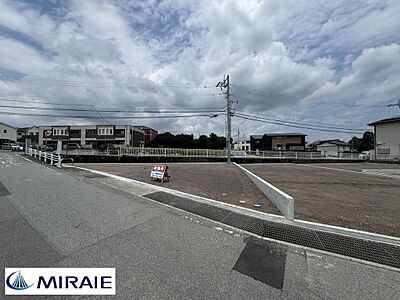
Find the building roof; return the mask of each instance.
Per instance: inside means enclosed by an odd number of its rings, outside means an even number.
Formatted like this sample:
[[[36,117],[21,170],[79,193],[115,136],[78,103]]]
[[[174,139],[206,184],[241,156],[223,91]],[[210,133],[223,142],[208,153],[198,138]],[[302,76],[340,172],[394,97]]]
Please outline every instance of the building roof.
[[[265,136],[277,137],[296,136],[307,136],[306,134],[296,133],[265,133],[267,134],[259,135],[252,135],[250,136],[254,139],[261,139]]]
[[[400,122],[400,116],[396,116],[396,117],[387,118],[383,119],[367,124],[369,126],[376,126],[374,125],[389,123]]]
[[[8,127],[15,129],[18,129],[15,127],[2,122],[0,122],[0,124],[1,124]]]
[[[262,139],[263,137],[263,135],[250,135],[250,138],[255,139]]]
[[[133,127],[138,128],[142,130],[149,130],[158,131],[154,129],[147,126],[141,126],[133,125]]]
[[[318,145],[316,146],[323,144],[323,143],[327,143],[334,144],[340,146],[350,146],[350,144],[346,142],[342,141],[338,139],[335,139],[331,140],[325,140],[314,142],[313,145]]]
[[[306,134],[298,133],[268,133],[264,135],[271,136],[307,136]]]

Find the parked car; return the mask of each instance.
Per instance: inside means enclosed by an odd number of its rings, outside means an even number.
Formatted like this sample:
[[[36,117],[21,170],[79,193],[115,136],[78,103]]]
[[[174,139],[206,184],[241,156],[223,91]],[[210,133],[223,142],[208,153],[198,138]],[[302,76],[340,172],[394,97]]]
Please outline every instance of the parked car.
[[[12,144],[10,143],[3,143],[1,147],[2,150],[12,150]]]
[[[55,145],[48,145],[45,147],[45,151],[48,152],[52,152],[56,150],[57,150],[57,146]]]
[[[14,151],[22,151],[24,150],[23,145],[19,144],[13,144],[11,150]]]
[[[73,150],[82,149],[81,145],[80,145],[76,143],[69,143],[66,145],[66,149],[69,150]]]
[[[361,159],[368,160],[370,156],[370,155],[369,151],[363,151],[359,154],[359,158]]]

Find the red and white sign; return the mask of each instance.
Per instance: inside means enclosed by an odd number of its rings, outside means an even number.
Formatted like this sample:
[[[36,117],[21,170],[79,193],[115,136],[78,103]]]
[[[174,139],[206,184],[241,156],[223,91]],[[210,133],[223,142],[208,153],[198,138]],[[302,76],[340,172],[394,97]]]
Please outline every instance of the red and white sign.
[[[152,168],[151,173],[150,175],[151,179],[158,180],[163,180],[167,172],[167,166],[163,165],[153,165]]]

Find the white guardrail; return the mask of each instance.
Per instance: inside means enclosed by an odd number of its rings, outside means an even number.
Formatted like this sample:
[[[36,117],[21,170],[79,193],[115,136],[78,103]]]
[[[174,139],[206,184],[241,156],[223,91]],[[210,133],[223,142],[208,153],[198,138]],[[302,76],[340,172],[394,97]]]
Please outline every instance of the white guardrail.
[[[61,168],[62,164],[62,160],[60,155],[55,154],[35,149],[29,148],[27,148],[25,154],[43,161],[46,163],[48,163],[51,165],[55,165],[60,168]]]
[[[227,150],[199,149],[187,149],[171,148],[123,147],[118,147],[111,151],[107,151],[108,153],[120,156],[122,155],[133,156],[182,156],[186,157],[190,156],[201,157],[227,157]],[[324,156],[321,152],[293,151],[244,151],[232,150],[232,157],[262,158],[270,158],[283,159],[287,158],[294,159],[337,159],[362,160],[359,153],[341,153],[337,156]]]
[[[169,148],[154,148],[132,147],[119,147],[115,150],[117,150],[117,155],[140,156],[183,156],[188,157],[186,156],[209,157],[227,157],[227,150],[201,149],[191,149]]]
[[[85,149],[63,150],[60,154],[70,156],[91,156],[95,155],[100,156],[143,156],[166,157],[227,157],[227,150],[205,149],[193,149],[171,148],[158,148],[136,147],[119,146],[110,147],[102,151],[94,149]],[[281,159],[294,159],[299,160],[308,159],[321,159],[362,160],[366,160],[366,158],[360,157],[360,153],[341,153],[337,156],[325,156],[319,152],[297,151],[246,151],[232,150],[231,157],[250,158]],[[42,153],[46,153],[43,150]]]

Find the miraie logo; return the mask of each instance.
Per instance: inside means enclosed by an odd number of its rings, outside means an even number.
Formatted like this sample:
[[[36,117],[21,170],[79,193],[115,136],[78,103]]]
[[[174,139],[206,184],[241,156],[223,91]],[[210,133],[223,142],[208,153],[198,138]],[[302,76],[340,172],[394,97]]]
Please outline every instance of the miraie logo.
[[[116,295],[116,281],[115,268],[5,268],[5,295]]]
[[[17,272],[17,271],[15,271],[8,276],[6,280],[6,285],[10,288],[16,290],[24,290],[30,288],[33,284],[32,285],[28,285],[25,281],[25,280],[20,271],[19,272],[18,270],[18,275],[16,275],[13,283],[12,284],[10,283],[11,279]]]

